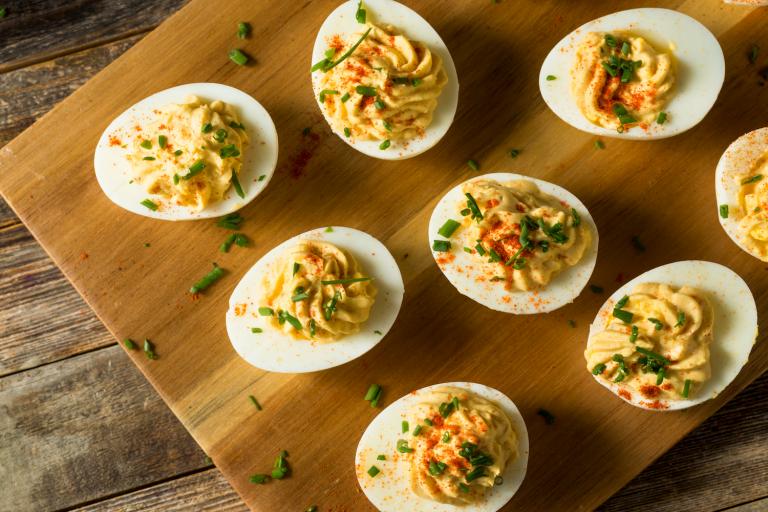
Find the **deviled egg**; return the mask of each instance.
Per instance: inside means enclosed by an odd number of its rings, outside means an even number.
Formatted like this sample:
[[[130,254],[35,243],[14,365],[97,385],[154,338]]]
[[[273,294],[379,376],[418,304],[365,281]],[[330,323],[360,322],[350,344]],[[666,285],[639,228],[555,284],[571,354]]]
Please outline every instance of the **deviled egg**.
[[[115,119],[102,134],[95,151],[94,166],[98,182],[109,199],[126,210],[149,217],[165,220],[190,220],[220,216],[237,210],[250,202],[267,186],[276,165],[278,149],[275,127],[268,113],[254,98],[237,89],[216,83],[193,83],[179,86],[156,93],[131,107]]]
[[[293,237],[268,252],[245,274],[231,295],[226,316],[227,331],[232,345],[240,356],[252,365],[268,371],[297,373],[326,369],[348,362],[373,348],[387,333],[394,323],[401,305],[404,291],[403,281],[395,260],[383,244],[366,233],[350,228],[332,227],[316,229]]]
[[[659,139],[682,133],[700,122],[713,105],[723,84],[725,68],[723,52],[717,40],[709,30],[693,18],[673,10],[654,8],[641,8],[614,13],[586,23],[561,40],[546,57],[540,71],[539,82],[541,93],[546,103],[556,115],[577,129],[602,136],[635,139]]]
[[[649,410],[663,410],[687,408],[715,397],[731,383],[746,362],[757,336],[757,313],[754,299],[746,283],[733,271],[721,265],[704,261],[680,261],[652,269],[623,285],[602,306],[591,326],[585,356],[587,368],[598,382],[629,403]]]
[[[740,137],[729,146],[719,161],[716,171],[715,184],[718,215],[721,224],[730,238],[742,249],[760,260],[768,262],[768,128],[762,128],[748,133]]]
[[[549,312],[573,301],[587,284],[596,263],[598,240],[597,228],[586,207],[570,192],[549,182],[513,173],[493,173],[471,179],[454,187],[437,204],[430,219],[428,236],[432,254],[439,268],[459,292],[492,309],[513,314],[531,314]]]
[[[464,510],[475,512],[494,512],[504,506],[518,490],[526,473],[529,448],[525,423],[515,404],[502,392],[480,384],[464,382],[453,382],[430,386],[408,394],[391,404],[373,420],[360,439],[355,458],[356,475],[363,491],[376,508],[382,511],[434,512]]]
[[[444,136],[453,121],[458,101],[458,78],[450,53],[441,38],[428,22],[413,10],[393,0],[368,0],[364,2],[350,0],[337,7],[321,26],[313,49],[311,74],[313,88],[323,114],[334,132],[346,142],[366,155],[389,160],[397,160],[415,156],[431,148]]]

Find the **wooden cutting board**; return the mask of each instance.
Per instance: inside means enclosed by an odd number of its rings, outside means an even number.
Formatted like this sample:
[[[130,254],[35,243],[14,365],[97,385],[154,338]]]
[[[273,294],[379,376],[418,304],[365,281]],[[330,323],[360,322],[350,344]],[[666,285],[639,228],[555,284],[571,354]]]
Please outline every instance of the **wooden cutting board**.
[[[713,181],[715,165],[725,146],[742,133],[768,124],[768,90],[745,56],[754,42],[768,49],[768,9],[725,7],[717,0],[623,2],[622,7],[657,5],[679,9],[699,19],[717,35],[726,54],[727,79],[717,105],[697,128],[670,140],[641,143],[607,139],[605,150],[595,149],[593,137],[568,127],[546,108],[538,93],[537,76],[542,58],[561,37],[584,22],[616,9],[615,1],[460,2],[406,1],[432,23],[450,48],[461,78],[461,95],[455,124],[440,145],[422,156],[403,162],[382,162],[362,156],[329,133],[315,102],[309,80],[310,52],[317,29],[337,2],[193,1],[0,152],[0,192],[116,337],[152,338],[160,358],[150,362],[137,350],[129,355],[253,510],[302,510],[315,503],[323,510],[371,510],[354,477],[354,451],[361,433],[376,413],[362,398],[370,382],[384,385],[383,405],[416,388],[445,381],[476,381],[500,389],[518,403],[532,438],[528,477],[508,508],[527,510],[591,509],[607,498],[768,367],[768,348],[761,337],[740,377],[719,398],[683,412],[653,413],[630,407],[597,385],[586,370],[582,354],[589,324],[606,295],[587,291],[571,305],[547,315],[517,317],[491,311],[457,294],[432,261],[425,232],[435,201],[452,186],[474,175],[465,162],[474,157],[484,171],[521,172],[560,184],[578,195],[594,215],[600,234],[600,253],[593,282],[610,291],[621,281],[660,264],[683,259],[708,259],[731,267],[745,278],[755,294],[762,323],[768,314],[767,266],[737,249],[717,223]],[[100,133],[115,116],[146,95],[178,84],[202,81],[224,82],[252,94],[272,113],[281,141],[278,171],[265,193],[242,211],[254,247],[222,254],[217,251],[226,233],[209,221],[168,223],[135,216],[113,205],[99,190],[92,168],[93,151]],[[406,298],[395,328],[373,351],[355,361],[325,372],[292,376],[261,372],[238,358],[227,340],[224,323],[227,300],[239,277],[267,250],[292,235],[324,225],[345,225],[365,230],[384,242],[398,259],[406,285]],[[249,483],[248,475],[268,469],[279,449],[289,450],[293,476],[261,487]],[[196,301],[186,293],[191,283],[208,271],[213,260],[231,272]],[[245,69],[228,62],[226,51],[240,44],[257,60]],[[242,45],[234,35],[239,19],[253,23],[253,38]],[[535,412],[543,407],[557,418],[548,426]],[[265,408],[260,413],[248,402],[248,394],[256,395]],[[630,241],[638,235],[648,250],[639,253]],[[522,150],[515,160],[507,154],[512,147]]]

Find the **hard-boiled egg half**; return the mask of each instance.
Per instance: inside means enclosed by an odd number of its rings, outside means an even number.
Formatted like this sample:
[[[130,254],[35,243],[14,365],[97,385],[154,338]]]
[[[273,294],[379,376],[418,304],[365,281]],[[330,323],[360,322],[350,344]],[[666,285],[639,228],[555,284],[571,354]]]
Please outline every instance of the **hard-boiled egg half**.
[[[323,114],[334,132],[348,144],[366,155],[387,160],[398,160],[413,157],[435,146],[449,129],[457,109],[459,85],[456,70],[448,48],[430,24],[415,11],[393,0],[349,0],[336,8],[320,27],[313,49],[311,74],[314,93]]]
[[[746,362],[757,336],[757,313],[754,299],[747,285],[735,272],[719,264],[703,261],[681,261],[655,268],[633,279],[614,292],[601,308],[592,324],[585,354],[587,368],[599,383],[632,405],[651,410],[672,410],[690,407],[715,397],[731,383]]]
[[[429,386],[408,394],[387,407],[368,426],[358,444],[355,461],[356,475],[363,492],[375,507],[383,512],[446,512],[460,510],[471,512],[496,512],[510,500],[522,484],[527,468],[529,446],[526,425],[518,409],[508,397],[499,391],[481,384],[465,382],[453,382]]]
[[[588,210],[572,193],[557,185],[541,180],[514,173],[493,173],[473,178],[452,188],[437,204],[430,219],[428,233],[432,254],[440,269],[459,292],[491,309],[514,314],[532,314],[549,312],[573,301],[587,284],[595,266],[598,244],[597,228]]]
[[[221,216],[235,211],[246,205],[264,190],[272,176],[277,161],[278,149],[277,132],[268,112],[251,96],[235,88],[215,83],[193,83],[170,88],[152,95],[129,108],[112,121],[103,133],[97,145],[94,158],[94,167],[99,185],[110,200],[128,211],[153,218],[165,220],[191,220]]]
[[[725,65],[722,49],[713,34],[695,19],[673,10],[654,8],[638,8],[610,14],[584,24],[555,45],[544,61],[539,76],[540,91],[546,103],[557,116],[575,128],[595,135],[642,140],[666,138],[686,131],[701,121],[716,101],[724,80]]]
[[[291,373],[309,372],[330,368],[357,358],[375,346],[387,333],[394,323],[402,302],[404,287],[400,271],[393,257],[383,244],[368,234],[351,228],[330,227],[315,229],[296,236],[280,244],[259,259],[243,277],[231,295],[226,316],[227,333],[237,353],[251,365],[269,371]]]
[[[719,161],[716,171],[715,183],[718,217],[727,234],[740,248],[759,259],[768,262],[768,128],[762,128],[748,133],[740,137],[729,146]]]

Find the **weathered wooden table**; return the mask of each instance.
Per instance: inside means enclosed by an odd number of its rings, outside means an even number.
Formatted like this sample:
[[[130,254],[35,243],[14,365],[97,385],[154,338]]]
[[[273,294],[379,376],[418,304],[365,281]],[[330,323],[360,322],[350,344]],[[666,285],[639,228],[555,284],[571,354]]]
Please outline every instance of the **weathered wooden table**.
[[[0,199],[0,483],[0,511],[47,510],[242,510],[246,507],[140,374],[8,207]],[[182,5],[184,0],[119,0],[101,1],[5,0],[6,16],[0,20],[0,148]],[[759,379],[602,506],[604,510],[636,510],[747,511],[768,510],[768,374]],[[45,151],[45,141],[40,141],[40,151]]]

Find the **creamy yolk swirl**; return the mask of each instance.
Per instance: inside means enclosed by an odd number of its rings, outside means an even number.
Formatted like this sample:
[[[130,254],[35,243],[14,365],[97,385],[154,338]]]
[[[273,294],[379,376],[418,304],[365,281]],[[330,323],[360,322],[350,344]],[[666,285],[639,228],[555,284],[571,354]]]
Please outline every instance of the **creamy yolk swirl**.
[[[407,140],[423,136],[425,130],[431,123],[441,93],[448,80],[441,57],[422,43],[410,40],[391,26],[381,27],[368,23],[357,37],[362,37],[366,30],[371,30],[351,55],[339,64],[323,74],[320,82],[323,89],[320,99],[335,130],[361,140]],[[344,43],[337,37],[330,43],[335,59],[340,58],[351,44]]]
[[[711,376],[710,355],[714,317],[713,308],[706,295],[700,290],[686,286],[675,288],[667,284],[653,283],[637,284],[629,296],[618,304],[623,313],[613,313],[603,331],[598,332],[590,337],[585,354],[588,369],[600,378],[631,388],[647,399],[659,399],[678,400],[692,396]]]
[[[443,503],[465,505],[481,501],[489,488],[503,484],[500,478],[509,464],[518,456],[518,437],[509,417],[499,405],[466,389],[447,386],[430,391],[409,415],[411,425],[419,425],[420,431],[411,443],[410,473],[412,490],[419,496]]]
[[[464,202],[460,206],[466,215],[464,221],[469,230],[468,237],[475,246],[472,253],[481,264],[482,275],[492,281],[503,281],[509,289],[528,290],[545,287],[561,272],[581,261],[591,244],[592,234],[588,225],[582,222],[578,212],[560,200],[541,191],[533,181],[520,180],[503,183],[491,180],[475,180],[464,185],[463,192],[475,202],[482,218],[464,208]]]
[[[219,100],[207,102],[196,96],[190,96],[182,104],[172,104],[155,111],[155,118],[132,142],[127,156],[135,180],[144,186],[148,193],[159,196],[174,204],[200,211],[210,204],[222,199],[242,166],[242,154],[249,141],[247,134],[232,106]]]
[[[748,250],[764,261],[768,261],[768,152],[757,159],[747,174],[740,177],[740,186],[738,195],[740,211],[736,215],[740,215],[738,227],[743,243]]]
[[[359,332],[362,324],[368,320],[377,290],[370,277],[366,276],[356,259],[346,250],[326,242],[306,239],[284,253],[275,267],[265,278],[265,304],[274,311],[269,324],[294,338],[324,342],[335,341],[347,335]]]
[[[575,61],[571,70],[571,91],[581,113],[592,123],[607,128],[623,130],[626,125],[638,124],[646,126],[655,121],[668,103],[676,77],[671,53],[658,52],[644,37],[628,34],[609,34],[592,32],[587,34],[576,49]],[[622,106],[629,117],[622,119],[617,112],[621,113]]]

